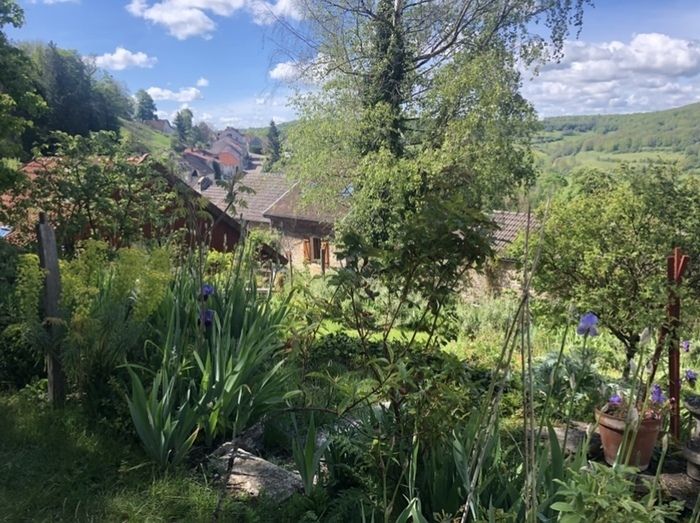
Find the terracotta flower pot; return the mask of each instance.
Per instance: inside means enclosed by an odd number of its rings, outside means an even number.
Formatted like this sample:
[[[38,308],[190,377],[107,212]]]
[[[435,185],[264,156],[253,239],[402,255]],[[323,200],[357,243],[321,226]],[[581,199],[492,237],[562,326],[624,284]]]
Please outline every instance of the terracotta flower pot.
[[[661,427],[662,419],[644,419],[641,423],[634,442],[628,465],[634,466],[643,471],[648,468]],[[596,417],[599,423],[599,430],[603,447],[605,460],[608,464],[614,465],[618,451],[622,443],[626,425],[626,421],[603,412],[596,410]],[[633,434],[627,434],[629,440]]]

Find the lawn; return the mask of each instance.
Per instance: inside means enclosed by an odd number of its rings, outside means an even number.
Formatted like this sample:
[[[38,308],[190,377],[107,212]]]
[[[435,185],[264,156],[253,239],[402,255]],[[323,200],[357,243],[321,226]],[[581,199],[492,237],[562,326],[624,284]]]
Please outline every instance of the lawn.
[[[115,433],[90,421],[77,405],[69,401],[64,410],[51,410],[33,389],[26,389],[20,393],[0,396],[0,521],[14,522],[19,521],[211,521],[219,498],[220,488],[207,479],[201,468],[172,471],[164,475],[154,470],[136,442],[116,437]],[[220,521],[243,522],[269,521],[272,516],[265,505],[256,506],[227,498],[222,506]]]

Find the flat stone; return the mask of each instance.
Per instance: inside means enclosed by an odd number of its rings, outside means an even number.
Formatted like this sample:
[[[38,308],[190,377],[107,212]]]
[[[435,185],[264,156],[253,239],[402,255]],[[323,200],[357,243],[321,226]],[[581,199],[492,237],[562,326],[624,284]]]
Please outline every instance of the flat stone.
[[[693,509],[700,491],[700,482],[695,481],[684,473],[661,473],[659,479],[660,484],[664,494],[672,498],[683,501],[687,509]]]
[[[262,495],[275,502],[281,502],[288,498],[294,493],[302,490],[302,482],[299,474],[284,469],[266,460],[239,448],[233,454],[234,444],[230,442],[224,444],[212,453],[212,458],[210,462],[222,477],[226,477],[229,461],[233,455],[233,463],[226,486],[228,491],[233,495],[241,495],[256,498]]]
[[[566,434],[566,446],[564,449],[564,454],[573,454],[577,452],[586,440],[588,431],[590,424],[573,420],[569,425],[568,434],[566,432],[566,427],[560,426],[554,426],[553,429],[560,446],[564,446],[564,438]],[[591,436],[587,452],[590,459],[596,460],[602,456],[602,449],[600,436],[597,430]],[[546,427],[542,431],[541,438],[548,443],[549,440],[549,434]]]

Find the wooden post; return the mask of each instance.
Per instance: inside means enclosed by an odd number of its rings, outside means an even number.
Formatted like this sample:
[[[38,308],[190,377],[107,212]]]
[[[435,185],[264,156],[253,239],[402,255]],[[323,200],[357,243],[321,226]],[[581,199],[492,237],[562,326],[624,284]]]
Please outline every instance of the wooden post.
[[[681,422],[680,411],[680,393],[681,389],[679,337],[678,328],[680,324],[680,299],[677,289],[687,268],[689,257],[681,254],[681,249],[677,247],[673,250],[673,255],[668,257],[667,262],[668,281],[671,289],[669,297],[668,310],[669,336],[669,395],[672,400],[671,409],[671,431],[674,438],[679,439]]]
[[[55,406],[62,406],[65,399],[65,376],[63,371],[60,352],[56,343],[55,346],[56,323],[59,318],[59,304],[61,289],[57,249],[54,231],[46,221],[45,214],[40,212],[40,219],[36,229],[37,233],[40,264],[45,274],[43,300],[43,323],[48,332],[50,343],[45,355],[48,381],[48,399]]]
[[[322,243],[321,250],[321,271],[322,275],[325,275],[326,269],[326,251],[327,247],[323,244]]]

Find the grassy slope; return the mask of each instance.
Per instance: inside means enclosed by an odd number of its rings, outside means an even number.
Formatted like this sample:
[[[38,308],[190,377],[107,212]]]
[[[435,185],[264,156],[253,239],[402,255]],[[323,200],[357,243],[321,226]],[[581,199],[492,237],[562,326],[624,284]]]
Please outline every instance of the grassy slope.
[[[136,148],[141,152],[148,152],[157,157],[166,157],[171,149],[171,140],[169,136],[153,129],[139,122],[133,121],[121,120],[121,130],[123,135],[128,137],[133,143],[137,144]]]
[[[544,131],[539,135],[536,146],[538,160],[545,171],[564,173],[579,167],[608,168],[622,161],[632,163],[658,159],[678,162],[682,169],[700,172],[700,146],[700,104],[693,104],[684,107],[663,111],[622,115],[576,116],[549,118],[543,121]]]

